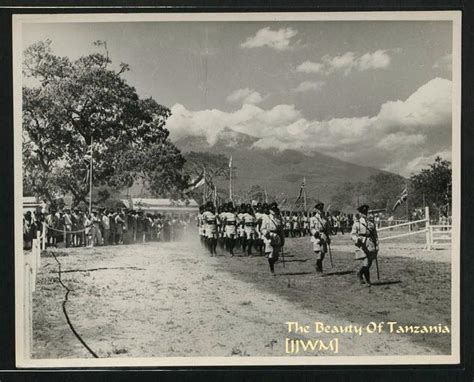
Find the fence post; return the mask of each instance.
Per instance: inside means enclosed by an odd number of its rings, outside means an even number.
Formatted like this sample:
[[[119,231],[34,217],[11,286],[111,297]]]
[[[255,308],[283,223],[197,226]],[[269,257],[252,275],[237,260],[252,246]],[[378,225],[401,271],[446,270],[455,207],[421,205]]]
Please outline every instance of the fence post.
[[[36,251],[36,271],[38,271],[40,267],[41,259],[41,238],[40,233],[41,232],[37,231],[36,246],[37,246]]]
[[[32,289],[32,269],[31,265],[25,257],[24,266],[24,289],[23,291],[24,309],[24,356],[27,360],[31,358],[31,352],[33,341],[33,330]]]
[[[42,227],[42,235],[41,249],[44,250],[46,249],[46,239],[47,241],[46,234],[46,222],[43,222]]]
[[[425,209],[425,217],[426,221],[425,225],[426,233],[426,246],[427,250],[431,250],[431,242],[432,238],[430,222],[429,207],[426,206]]]

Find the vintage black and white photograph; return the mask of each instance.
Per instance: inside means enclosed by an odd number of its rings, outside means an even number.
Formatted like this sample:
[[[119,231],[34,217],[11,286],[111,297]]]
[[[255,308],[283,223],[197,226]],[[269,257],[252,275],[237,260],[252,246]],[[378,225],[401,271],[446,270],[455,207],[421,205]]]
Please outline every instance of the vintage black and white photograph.
[[[13,20],[15,113],[16,335],[17,366],[23,367],[232,365],[430,364],[459,363],[460,91],[460,15],[455,12],[390,12],[382,13],[317,13],[16,15]]]

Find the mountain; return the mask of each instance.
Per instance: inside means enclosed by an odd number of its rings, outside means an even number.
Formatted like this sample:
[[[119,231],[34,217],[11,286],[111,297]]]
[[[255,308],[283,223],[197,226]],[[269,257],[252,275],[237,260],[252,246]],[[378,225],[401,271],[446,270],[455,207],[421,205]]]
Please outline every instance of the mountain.
[[[269,194],[278,196],[284,192],[289,198],[298,196],[301,183],[306,176],[306,189],[308,197],[316,198],[328,202],[336,187],[346,182],[354,182],[365,181],[371,176],[384,171],[378,169],[356,165],[317,152],[305,153],[294,150],[263,149],[251,147],[258,139],[227,128],[218,133],[215,144],[211,146],[204,137],[184,137],[174,142],[177,147],[185,154],[192,151],[217,153],[233,157],[233,189],[237,191],[242,190],[247,190],[253,185],[259,185],[266,189]],[[228,182],[224,180],[216,182],[219,187],[228,188]]]

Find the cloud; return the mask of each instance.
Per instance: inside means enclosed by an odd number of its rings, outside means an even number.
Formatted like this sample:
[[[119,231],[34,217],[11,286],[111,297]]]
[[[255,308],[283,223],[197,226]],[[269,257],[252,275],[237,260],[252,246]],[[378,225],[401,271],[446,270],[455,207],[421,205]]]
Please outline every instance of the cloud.
[[[452,154],[451,150],[444,150],[427,156],[422,155],[417,157],[412,160],[406,165],[406,169],[407,173],[416,173],[422,169],[427,167],[434,162],[436,157],[441,157],[442,159],[452,161]]]
[[[253,90],[248,88],[243,88],[245,89],[240,89],[236,90],[229,95],[226,100],[229,102],[234,102],[232,103],[240,102],[244,104],[257,104],[263,101],[264,98],[263,98],[259,92]]]
[[[276,30],[271,30],[268,26],[259,30],[254,36],[250,37],[244,42],[241,45],[242,48],[253,48],[262,47],[266,46],[274,49],[280,51],[286,50],[290,48],[290,40],[298,34],[297,30],[290,28],[283,28]]]
[[[178,104],[172,107],[172,115],[166,124],[174,141],[185,136],[201,136],[206,138],[210,145],[214,144],[220,131],[227,128],[256,137],[255,148],[297,149],[309,153],[316,151],[358,164],[375,167],[407,175],[420,163],[424,163],[421,158],[430,158],[437,152],[451,152],[451,81],[439,78],[435,78],[417,89],[407,99],[385,102],[375,116],[336,118],[325,120],[309,120],[293,105],[281,104],[267,110],[251,104],[243,104],[240,109],[230,112],[213,109],[198,111],[190,111]]]
[[[332,57],[333,56],[326,55],[322,57],[321,62],[316,62],[306,61],[299,65],[296,69],[297,72],[308,73],[315,73],[325,75],[329,75],[335,72],[341,71],[346,75],[347,75],[354,70],[363,71],[387,68],[390,64],[391,58],[387,51],[388,50],[378,50],[374,52],[370,52],[360,55],[353,52],[347,52],[341,55]]]
[[[433,65],[433,69],[436,69],[448,71],[452,71],[452,54],[446,54],[437,60]]]
[[[296,68],[297,73],[298,72],[309,73],[319,73],[323,74],[325,71],[324,65],[321,63],[316,63],[309,61],[305,61]]]
[[[301,83],[298,86],[292,90],[295,92],[303,92],[314,91],[318,91],[325,85],[325,81],[305,81]]]

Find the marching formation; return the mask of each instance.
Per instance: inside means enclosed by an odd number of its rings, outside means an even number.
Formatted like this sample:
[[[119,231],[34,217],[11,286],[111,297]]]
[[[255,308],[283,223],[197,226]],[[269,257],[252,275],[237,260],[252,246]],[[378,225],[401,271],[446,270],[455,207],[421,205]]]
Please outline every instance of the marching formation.
[[[210,201],[200,207],[197,219],[198,225],[198,232],[202,246],[206,248],[212,256],[217,255],[217,247],[228,252],[232,258],[237,250],[250,257],[254,253],[267,259],[271,273],[275,275],[275,264],[281,257],[284,266],[284,246],[286,237],[301,237],[309,234],[316,260],[315,266],[317,274],[323,274],[323,266],[324,260],[328,254],[332,268],[331,237],[336,233],[333,222],[324,210],[324,203],[317,203],[314,207],[314,211],[307,215],[303,215],[289,212],[281,212],[276,202],[270,204],[264,203],[235,205],[229,202],[217,207]],[[355,245],[356,260],[361,260],[362,264],[357,274],[360,284],[371,286],[370,269],[378,254],[378,240],[376,226],[368,216],[370,206],[364,205],[357,209],[359,213],[347,220],[351,222],[351,238]],[[340,225],[341,233],[344,234],[344,229]]]

